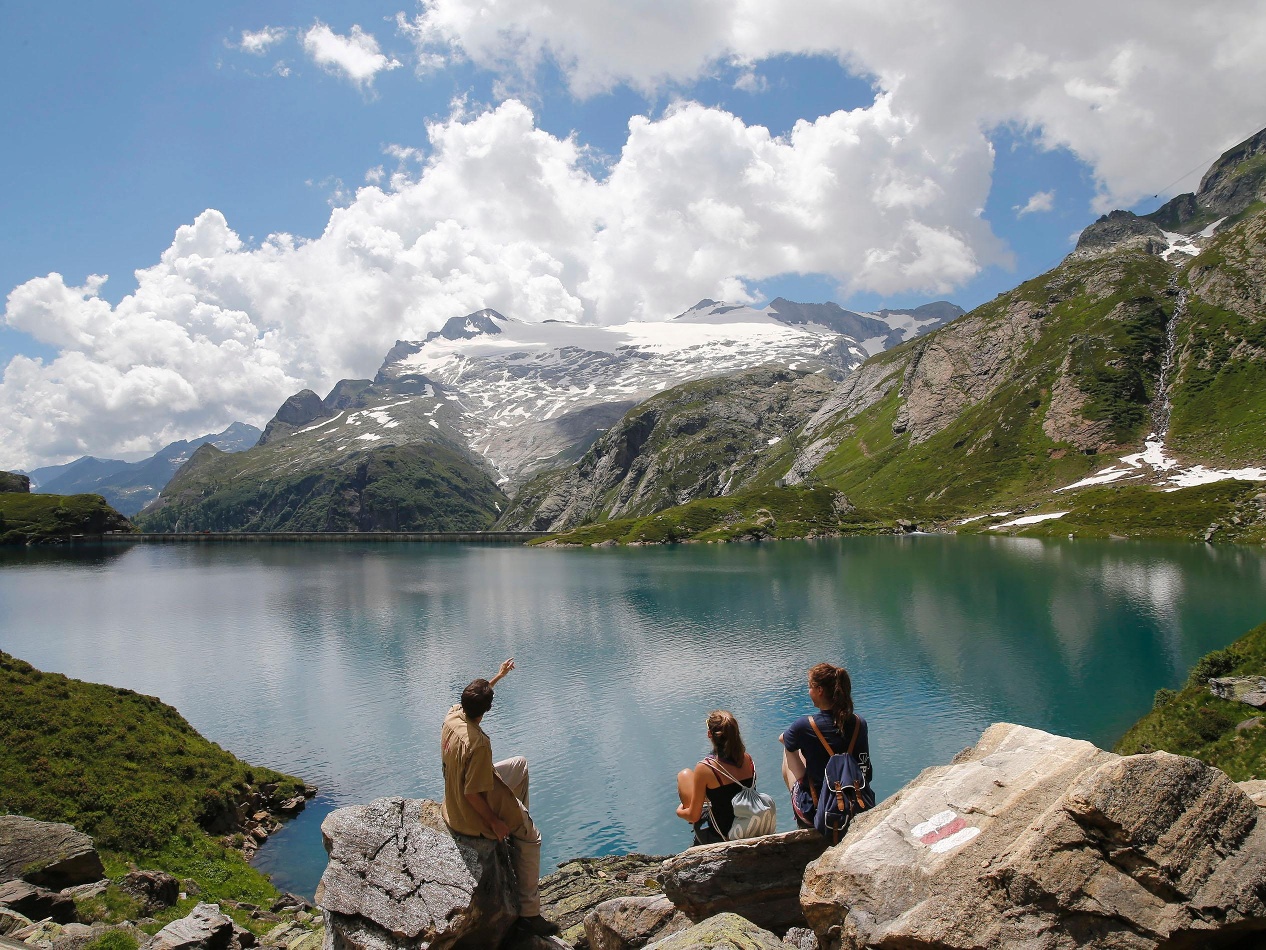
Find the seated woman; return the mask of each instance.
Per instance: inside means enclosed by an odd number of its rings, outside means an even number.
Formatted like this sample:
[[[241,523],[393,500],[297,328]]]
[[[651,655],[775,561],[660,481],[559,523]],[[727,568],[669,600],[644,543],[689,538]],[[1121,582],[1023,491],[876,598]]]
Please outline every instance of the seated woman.
[[[676,776],[681,804],[676,811],[678,816],[692,823],[694,834],[693,845],[708,844],[726,840],[734,820],[733,798],[741,786],[751,787],[755,779],[755,766],[742,741],[737,721],[729,711],[719,710],[708,714],[706,725],[713,752],[698,763],[694,769],[684,769]]]
[[[872,770],[866,721],[854,711],[851,689],[851,679],[846,669],[822,662],[808,671],[809,700],[818,710],[810,716],[800,716],[778,739],[784,745],[783,777],[792,795],[792,804],[799,828],[812,828],[829,755],[847,751],[850,745],[867,784],[871,784]]]

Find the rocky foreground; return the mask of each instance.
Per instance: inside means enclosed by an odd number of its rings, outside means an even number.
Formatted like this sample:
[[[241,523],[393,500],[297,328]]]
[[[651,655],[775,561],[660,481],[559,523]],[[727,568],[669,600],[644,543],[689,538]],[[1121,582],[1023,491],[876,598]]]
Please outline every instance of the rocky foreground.
[[[433,802],[390,799],[338,810],[322,824],[330,860],[317,895],[326,923],[325,950],[409,950],[474,947],[584,947],[600,950],[704,948],[1003,948],[1162,948],[1243,946],[1266,941],[1266,821],[1259,821],[1262,783],[1237,783],[1197,760],[1161,752],[1123,757],[1082,742],[1011,724],[997,724],[949,765],[931,768],[855,824],[844,842],[830,849],[811,831],[694,848],[667,859],[636,855],[571,862],[542,882],[545,911],[563,926],[561,938],[548,941],[516,936],[512,873],[504,845],[451,834]]]
[[[629,855],[571,861],[541,882],[545,913],[562,926],[561,937],[543,941],[517,934],[513,873],[505,845],[450,833],[435,802],[393,798],[337,810],[321,826],[330,860],[317,893],[320,919],[305,904],[252,911],[244,927],[217,904],[201,903],[160,929],[123,924],[129,943],[97,943],[110,928],[74,922],[77,908],[103,871],[90,841],[70,828],[11,817],[1,819],[21,832],[0,840],[0,945],[47,950],[245,950],[259,943],[288,950],[389,950],[574,947],[602,950],[714,948],[718,950],[900,948],[995,950],[1003,948],[1188,948],[1266,946],[1266,782],[1237,782],[1198,760],[1162,752],[1122,757],[1082,742],[1011,724],[996,724],[949,765],[931,768],[855,824],[842,844],[828,849],[815,832],[799,831],[690,849],[672,857]],[[124,883],[147,909],[174,901],[182,881],[138,871]],[[259,921],[277,919],[261,938]]]

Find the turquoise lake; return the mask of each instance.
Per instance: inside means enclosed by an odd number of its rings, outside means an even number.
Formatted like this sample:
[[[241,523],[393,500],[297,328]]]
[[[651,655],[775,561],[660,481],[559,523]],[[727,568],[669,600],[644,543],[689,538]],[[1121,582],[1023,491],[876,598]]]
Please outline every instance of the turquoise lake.
[[[1110,746],[1150,706],[1155,689],[1180,685],[1193,661],[1266,619],[1266,551],[1245,547],[908,535],[801,542],[592,550],[533,550],[510,545],[367,543],[153,545],[0,553],[0,648],[47,670],[154,694],[178,708],[199,731],[247,761],[288,771],[322,788],[311,807],[271,840],[256,860],[282,887],[311,895],[324,864],[318,823],[333,807],[389,796],[437,797],[441,791],[437,734],[444,712],[471,678],[490,675],[511,654],[520,666],[501,686],[485,724],[498,757],[522,753],[531,761],[533,814],[545,838],[545,870],[568,857],[630,851],[667,854],[689,845],[688,828],[675,815],[675,772],[706,752],[703,718],[714,707],[734,710],[758,766],[760,786],[779,800],[780,829],[793,825],[778,772],[778,731],[809,708],[804,682],[806,668],[822,660],[845,664],[853,675],[857,708],[870,722],[875,784],[882,799],[929,765],[946,762],[996,720],[1018,722]]]

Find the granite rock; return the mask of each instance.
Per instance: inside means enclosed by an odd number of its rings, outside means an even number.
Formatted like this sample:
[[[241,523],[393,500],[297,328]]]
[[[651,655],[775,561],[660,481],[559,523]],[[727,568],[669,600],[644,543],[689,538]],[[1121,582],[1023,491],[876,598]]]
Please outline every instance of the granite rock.
[[[1266,709],[1266,677],[1256,676],[1213,678],[1209,680],[1209,690],[1212,695],[1225,700],[1240,702],[1259,709]]]
[[[10,881],[0,885],[0,905],[18,913],[32,920],[51,919],[58,923],[65,924],[77,921],[76,908],[73,898],[23,881]]]
[[[322,822],[322,833],[329,860],[317,891],[317,903],[324,912],[326,931],[325,950],[391,950],[487,946],[497,947],[518,917],[516,890],[507,846],[494,841],[454,834],[443,820],[438,802],[385,797],[368,804],[337,809]]]
[[[143,913],[149,915],[176,904],[180,895],[180,883],[175,877],[164,872],[147,870],[130,871],[119,883],[120,888],[134,897],[140,902]]]
[[[220,909],[219,904],[199,903],[187,916],[167,924],[142,946],[142,950],[243,950],[255,946],[256,942],[254,935],[238,925]]]
[[[567,943],[583,946],[587,931],[586,921],[591,911],[605,902],[618,898],[661,897],[656,876],[666,858],[635,853],[594,858],[582,858],[566,862],[540,882],[542,914],[559,924],[561,938]]]
[[[648,950],[787,950],[786,945],[773,933],[759,927],[742,917],[732,913],[723,913],[708,918],[688,928],[648,945]]]
[[[584,931],[589,950],[635,950],[672,934],[689,928],[693,923],[665,895],[618,898],[599,903],[585,918]]]
[[[801,894],[803,908],[823,947],[992,948],[1031,947],[1046,950],[1090,946],[1139,948],[1214,946],[1266,936],[1266,822],[1257,822],[1257,805],[1223,773],[1196,760],[1165,753],[1120,757],[1086,743],[1015,725],[996,724],[949,766],[927,769],[904,789],[856,821],[845,841],[808,867]]]
[[[19,879],[54,890],[96,881],[105,876],[103,865],[90,837],[63,823],[44,822],[18,815],[2,815],[0,819],[0,881]]]
[[[805,923],[799,904],[800,885],[806,866],[824,851],[826,844],[821,835],[810,829],[694,847],[665,861],[659,876],[665,895],[687,916],[696,921],[726,912],[739,913],[757,925],[779,931]]]

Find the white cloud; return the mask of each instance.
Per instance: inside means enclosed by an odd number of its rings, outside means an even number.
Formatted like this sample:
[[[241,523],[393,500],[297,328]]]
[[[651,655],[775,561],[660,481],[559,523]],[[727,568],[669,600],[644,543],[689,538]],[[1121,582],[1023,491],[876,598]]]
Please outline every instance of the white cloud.
[[[475,115],[462,111],[429,126],[426,158],[398,145],[383,150],[403,164],[388,188],[362,187],[331,215],[323,235],[308,241],[275,234],[255,248],[243,243],[218,211],[208,210],[179,231],[156,265],[137,272],[138,289],[113,307],[98,295],[103,277],[69,287],[59,274],[28,281],[10,293],[5,321],[60,350],[49,365],[17,357],[0,383],[0,466],[27,466],[84,454],[150,447],[214,429],[233,419],[263,423],[287,395],[307,385],[322,394],[340,378],[371,375],[395,339],[416,339],[453,317],[487,306],[521,319],[607,322],[671,317],[701,297],[744,300],[748,283],[789,271],[824,273],[857,290],[946,292],[1004,253],[977,211],[987,196],[993,153],[983,135],[965,142],[917,129],[882,97],[873,106],[799,123],[785,139],[719,110],[684,101],[658,119],[634,117],[621,156],[595,178],[585,146],[538,129],[530,109],[514,100]]]
[[[239,48],[243,51],[255,55],[263,55],[273,46],[284,39],[290,31],[286,28],[266,26],[257,31],[242,30]]]
[[[1039,191],[1033,194],[1023,206],[1019,205],[1012,206],[1018,218],[1032,213],[1047,212],[1052,210],[1054,206],[1055,190]]]
[[[382,53],[374,36],[363,31],[359,25],[353,25],[350,36],[344,36],[333,32],[328,25],[318,21],[302,37],[304,49],[316,64],[333,73],[340,73],[362,89],[372,86],[374,78],[381,72],[393,70],[401,66],[399,61]]]
[[[711,0],[651,0],[637,4],[600,0],[423,0],[421,14],[401,24],[430,70],[449,58],[467,58],[484,67],[529,76],[548,58],[560,65],[575,95],[588,96],[624,83],[649,92],[698,78],[721,62],[746,67],[781,54],[827,54],[839,58],[851,72],[873,79],[890,100],[889,108],[924,133],[949,134],[966,147],[978,132],[1006,122],[1031,130],[1045,147],[1067,147],[1092,167],[1100,190],[1095,210],[1126,205],[1162,188],[1196,165],[1202,170],[1221,150],[1257,131],[1262,122],[1260,89],[1266,88],[1266,0],[1192,5],[1188,0],[1069,0],[1063,3],[1032,4],[998,0],[949,5],[935,0],[774,0],[728,3]],[[1191,189],[1198,171],[1177,184]]]

